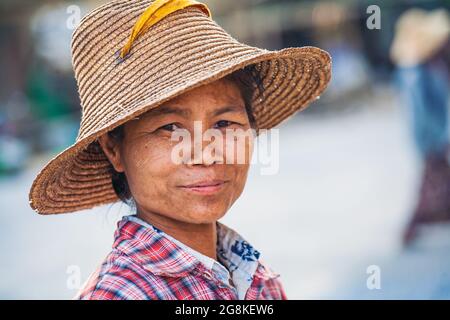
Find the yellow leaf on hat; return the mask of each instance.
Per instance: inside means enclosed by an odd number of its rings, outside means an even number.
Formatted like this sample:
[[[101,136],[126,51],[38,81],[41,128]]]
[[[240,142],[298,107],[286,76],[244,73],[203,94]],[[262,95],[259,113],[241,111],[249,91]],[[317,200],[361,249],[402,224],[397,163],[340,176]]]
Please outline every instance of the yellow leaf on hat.
[[[176,11],[190,6],[194,6],[199,8],[209,17],[211,17],[211,13],[207,5],[193,0],[155,0],[142,14],[139,18],[135,24],[133,28],[130,36],[127,42],[121,51],[120,56],[122,59],[126,56],[131,49],[133,43],[137,37],[145,32],[152,26],[161,20],[166,16]]]

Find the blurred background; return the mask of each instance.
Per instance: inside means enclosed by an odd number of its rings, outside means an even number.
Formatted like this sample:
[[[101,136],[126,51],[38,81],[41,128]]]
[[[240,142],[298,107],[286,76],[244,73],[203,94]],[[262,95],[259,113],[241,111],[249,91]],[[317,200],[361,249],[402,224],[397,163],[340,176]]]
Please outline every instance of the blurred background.
[[[280,169],[277,175],[263,176],[257,168],[251,169],[246,190],[222,221],[236,230],[258,249],[271,267],[281,275],[289,299],[450,299],[450,188],[448,111],[449,73],[448,14],[450,1],[361,1],[241,0],[230,1],[206,0],[216,21],[242,42],[268,49],[312,45],[328,50],[333,58],[333,79],[327,92],[311,107],[280,127]],[[76,140],[80,114],[79,99],[71,65],[70,42],[72,32],[83,16],[106,1],[94,0],[72,1],[0,0],[0,299],[69,299],[110,250],[117,220],[128,211],[124,204],[114,204],[74,214],[39,216],[28,207],[28,193],[32,180],[45,163]]]

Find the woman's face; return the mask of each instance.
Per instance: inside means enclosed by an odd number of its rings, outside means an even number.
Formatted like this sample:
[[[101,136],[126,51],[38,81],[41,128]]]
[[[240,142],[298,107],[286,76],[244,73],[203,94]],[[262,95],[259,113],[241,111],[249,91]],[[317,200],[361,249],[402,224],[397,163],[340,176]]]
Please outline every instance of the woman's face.
[[[124,137],[120,142],[114,141],[107,135],[101,137],[100,142],[106,154],[117,171],[125,173],[131,193],[136,203],[138,212],[154,214],[179,221],[198,224],[215,222],[223,216],[241,194],[246,181],[252,149],[253,137],[245,139],[245,143],[239,146],[246,156],[244,163],[237,161],[238,150],[233,154],[225,152],[230,143],[238,140],[226,138],[226,129],[241,129],[248,133],[251,128],[244,101],[236,83],[227,79],[220,79],[210,84],[199,87],[179,96],[168,102],[125,124]],[[190,133],[191,152],[186,159],[186,153],[181,164],[174,160],[172,149],[182,141],[171,139],[173,133],[182,131]],[[209,142],[202,141],[198,134],[204,133],[208,129],[220,130],[223,147],[224,148],[198,156],[193,149],[204,151]],[[201,121],[201,130],[194,133],[194,121]]]

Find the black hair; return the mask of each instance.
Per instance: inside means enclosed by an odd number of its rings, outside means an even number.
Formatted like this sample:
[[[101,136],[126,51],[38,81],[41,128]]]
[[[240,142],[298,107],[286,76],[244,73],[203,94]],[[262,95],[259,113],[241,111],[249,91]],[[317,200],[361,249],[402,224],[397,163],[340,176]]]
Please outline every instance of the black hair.
[[[255,90],[258,89],[259,96],[263,94],[263,89],[262,80],[256,70],[254,65],[250,65],[234,72],[226,76],[225,78],[233,81],[238,84],[243,99],[245,104],[245,108],[249,119],[250,124],[253,129],[257,129],[257,125],[253,111],[252,104],[252,100],[255,94]],[[125,173],[121,172],[117,172],[111,164],[110,167],[110,171],[112,179],[112,185],[115,192],[120,200],[128,204],[132,201],[132,196]],[[117,127],[108,133],[109,137],[120,143],[123,139],[125,134],[123,125]]]
[[[113,188],[116,194],[122,202],[128,203],[132,199],[131,194],[127,180],[124,172],[117,172],[111,163],[110,166],[110,170]],[[108,133],[109,137],[113,139],[119,143],[123,140],[125,134],[123,124],[122,126],[117,127]]]

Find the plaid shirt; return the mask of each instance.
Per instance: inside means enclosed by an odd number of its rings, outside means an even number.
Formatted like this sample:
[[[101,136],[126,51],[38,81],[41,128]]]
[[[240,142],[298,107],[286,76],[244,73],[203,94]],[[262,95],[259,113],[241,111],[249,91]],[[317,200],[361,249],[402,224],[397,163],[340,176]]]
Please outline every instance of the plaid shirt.
[[[262,300],[287,299],[283,288],[279,280],[279,274],[275,273],[259,259],[260,254],[236,232],[217,221],[217,254],[219,262],[204,255],[185,245],[153,226],[132,215],[123,217],[118,223],[113,248],[104,261],[90,277],[75,298],[87,300],[114,299],[153,299],[176,300],[191,299]]]

